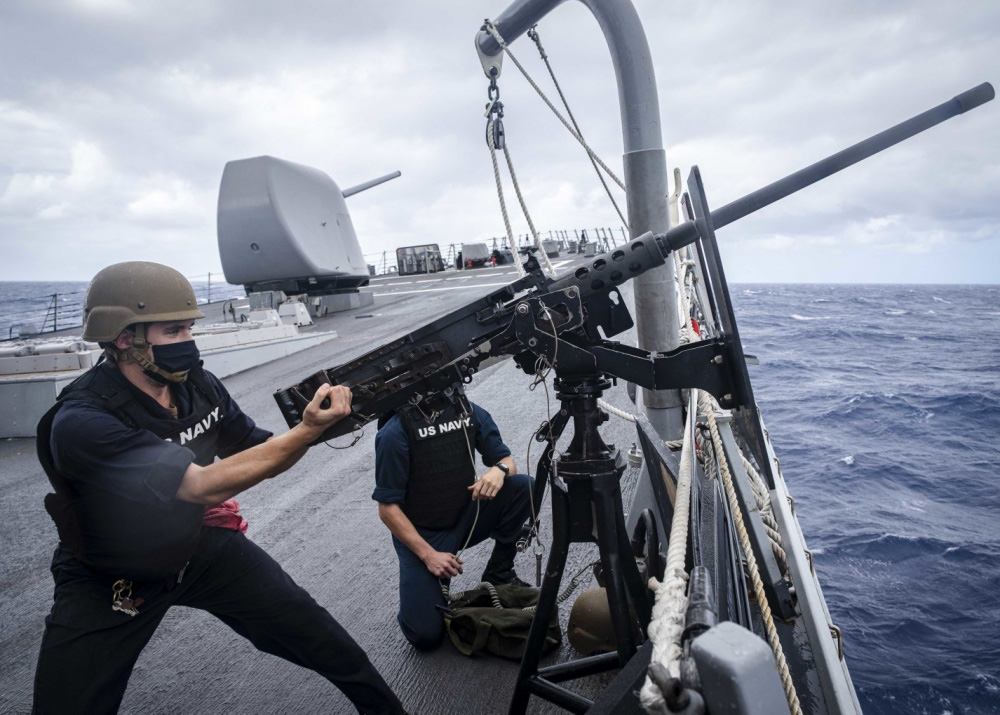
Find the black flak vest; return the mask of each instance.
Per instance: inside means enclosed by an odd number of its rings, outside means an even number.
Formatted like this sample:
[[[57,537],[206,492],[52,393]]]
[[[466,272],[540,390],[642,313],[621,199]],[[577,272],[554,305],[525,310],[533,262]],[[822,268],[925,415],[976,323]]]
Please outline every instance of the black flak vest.
[[[98,487],[68,479],[56,471],[50,445],[53,420],[58,410],[69,401],[81,400],[105,410],[131,428],[148,430],[160,437],[186,447],[194,453],[196,465],[206,466],[214,461],[223,412],[222,397],[200,366],[192,370],[181,389],[187,390],[191,403],[190,415],[179,419],[157,417],[142,404],[135,388],[111,364],[103,363],[93,368],[65,388],[59,395],[55,406],[42,417],[37,427],[37,448],[39,459],[55,491],[45,497],[45,507],[56,524],[61,544],[89,567],[113,577],[141,581],[166,579],[177,575],[193,555],[200,535],[204,506],[177,500],[154,504],[135,501]]]
[[[469,453],[475,454],[477,426],[471,411],[467,417],[452,405],[430,422],[415,407],[408,407],[399,411],[407,435],[410,460],[410,468],[403,511],[415,526],[431,529],[446,529],[454,527],[470,498],[468,487],[474,483],[476,470]]]

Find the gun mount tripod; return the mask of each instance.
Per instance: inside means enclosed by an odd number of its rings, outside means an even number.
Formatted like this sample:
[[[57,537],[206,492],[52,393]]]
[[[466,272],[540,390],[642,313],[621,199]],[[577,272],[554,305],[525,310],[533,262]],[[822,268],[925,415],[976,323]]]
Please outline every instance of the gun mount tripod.
[[[584,712],[594,703],[557,683],[621,667],[634,655],[645,634],[651,613],[650,593],[641,578],[625,528],[620,482],[625,466],[620,452],[603,441],[597,427],[607,418],[596,402],[611,384],[608,376],[595,373],[561,378],[557,369],[555,386],[562,408],[573,420],[574,435],[567,449],[555,463],[551,480],[552,518],[552,541],[534,619],[529,634],[509,712],[524,713],[532,693],[573,712]],[[616,652],[594,656],[539,669],[543,643],[556,602],[571,543],[591,543],[598,545],[616,641]]]

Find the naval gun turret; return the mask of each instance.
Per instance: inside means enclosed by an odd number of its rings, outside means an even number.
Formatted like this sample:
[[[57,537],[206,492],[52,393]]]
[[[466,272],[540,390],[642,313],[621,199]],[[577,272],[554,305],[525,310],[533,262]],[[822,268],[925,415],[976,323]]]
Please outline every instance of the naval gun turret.
[[[315,309],[322,304],[331,311],[359,304],[358,288],[367,284],[370,276],[346,203],[345,198],[400,176],[397,171],[342,191],[331,177],[317,169],[269,156],[227,162],[223,173],[218,201],[217,232],[221,262],[227,283],[244,286],[248,294],[269,292],[311,296],[310,307]]]

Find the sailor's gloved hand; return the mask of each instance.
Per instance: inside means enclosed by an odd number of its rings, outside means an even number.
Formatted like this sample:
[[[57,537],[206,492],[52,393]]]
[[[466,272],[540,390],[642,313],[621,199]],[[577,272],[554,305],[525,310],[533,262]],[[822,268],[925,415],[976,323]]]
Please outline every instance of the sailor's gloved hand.
[[[503,472],[496,468],[491,468],[488,472],[481,477],[477,482],[468,488],[472,492],[471,496],[473,500],[483,499],[484,500],[490,500],[494,498],[503,486],[505,476]]]
[[[445,552],[431,551],[423,560],[427,568],[435,577],[442,578],[451,578],[463,572],[462,561],[452,554]]]
[[[351,406],[352,394],[349,388],[342,386],[321,385],[303,412],[302,421],[309,429],[321,432],[328,428],[334,423],[351,413]],[[323,403],[328,400],[328,406],[324,408]]]

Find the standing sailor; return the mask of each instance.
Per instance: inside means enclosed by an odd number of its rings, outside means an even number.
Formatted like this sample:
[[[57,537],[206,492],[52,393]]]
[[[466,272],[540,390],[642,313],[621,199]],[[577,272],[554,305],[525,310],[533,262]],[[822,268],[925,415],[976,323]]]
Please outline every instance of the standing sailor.
[[[349,634],[264,551],[244,536],[246,526],[233,496],[294,466],[321,432],[350,412],[351,393],[344,387],[322,387],[304,411],[302,423],[277,437],[259,428],[240,409],[217,378],[203,369],[191,331],[195,319],[204,318],[188,280],[172,268],[149,262],[127,262],[104,268],[91,282],[85,302],[84,339],[100,342],[107,358],[68,386],[39,424],[37,445],[40,461],[56,491],[44,500],[61,539],[52,562],[56,599],[46,622],[35,680],[34,711],[40,713],[116,713],[135,662],[171,605],[180,605],[207,610],[263,650],[320,673],[343,691],[361,713],[402,713],[400,702]]]
[[[399,562],[399,612],[397,618],[405,638],[421,651],[436,648],[445,637],[442,584],[464,571],[462,561],[456,554],[491,537],[496,543],[481,580],[496,584],[513,583],[526,586],[513,571],[517,541],[531,510],[532,477],[514,473],[516,467],[492,417],[486,410],[468,401],[464,395],[436,395],[382,418],[376,438],[376,488],[371,497],[378,502],[379,517],[390,531]],[[481,455],[486,471],[477,481],[473,448]]]

